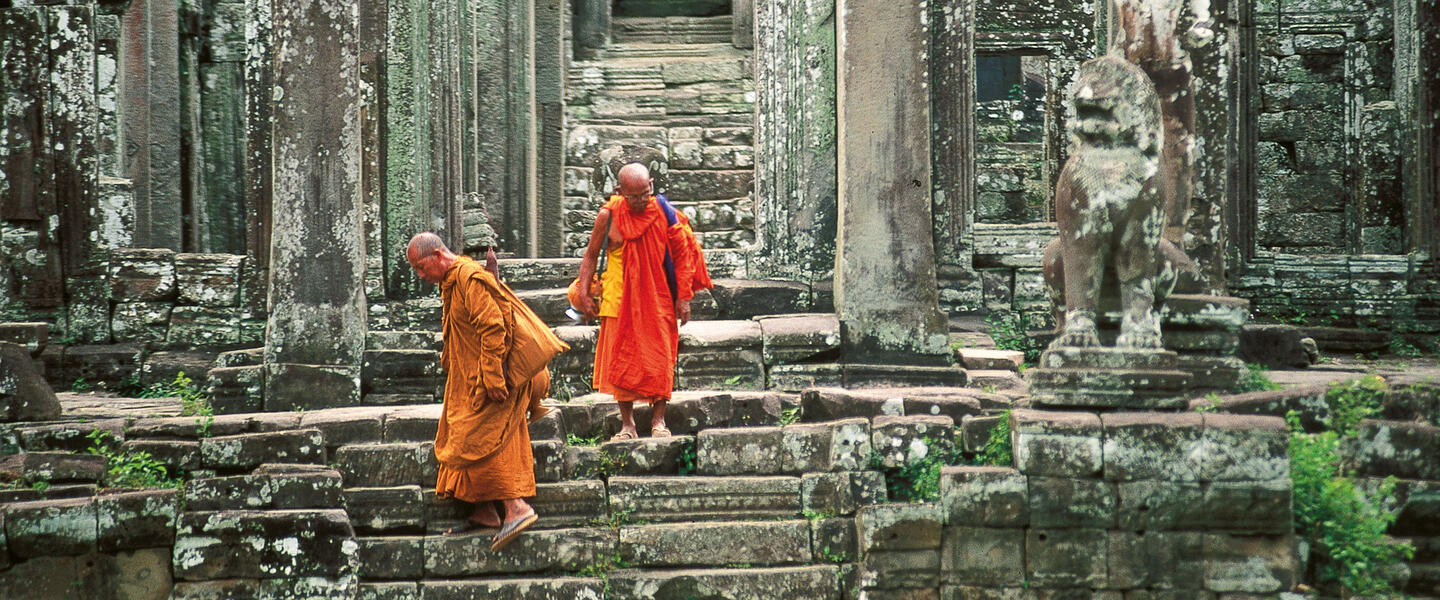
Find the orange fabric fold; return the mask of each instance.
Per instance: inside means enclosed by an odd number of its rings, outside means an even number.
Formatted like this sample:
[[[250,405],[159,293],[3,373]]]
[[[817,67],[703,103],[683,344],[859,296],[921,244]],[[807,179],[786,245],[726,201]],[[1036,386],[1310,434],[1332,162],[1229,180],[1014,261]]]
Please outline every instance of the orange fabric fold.
[[[435,493],[471,502],[532,496],[535,492],[533,464],[526,414],[538,393],[543,396],[549,385],[539,385],[538,376],[517,386],[507,386],[503,371],[513,326],[511,309],[501,304],[498,285],[493,276],[469,257],[458,257],[441,282],[443,336],[442,365],[447,373],[442,414],[437,429],[434,451],[440,467]],[[497,389],[507,392],[505,401],[490,401],[486,390]]]

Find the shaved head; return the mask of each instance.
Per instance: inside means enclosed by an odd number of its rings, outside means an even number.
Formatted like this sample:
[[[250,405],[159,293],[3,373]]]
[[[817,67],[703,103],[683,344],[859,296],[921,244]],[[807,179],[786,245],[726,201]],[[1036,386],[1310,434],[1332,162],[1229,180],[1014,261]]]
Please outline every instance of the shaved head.
[[[412,237],[406,252],[421,256],[430,254],[437,250],[450,251],[439,236],[431,232],[422,232]]]
[[[433,283],[439,283],[443,278],[446,271],[455,260],[455,256],[444,243],[439,236],[430,232],[423,232],[413,236],[408,245],[406,257],[412,267],[423,280]]]
[[[624,165],[617,174],[617,183],[616,194],[623,196],[631,210],[637,214],[644,211],[648,205],[653,192],[651,175],[649,169],[643,164],[636,162]]]

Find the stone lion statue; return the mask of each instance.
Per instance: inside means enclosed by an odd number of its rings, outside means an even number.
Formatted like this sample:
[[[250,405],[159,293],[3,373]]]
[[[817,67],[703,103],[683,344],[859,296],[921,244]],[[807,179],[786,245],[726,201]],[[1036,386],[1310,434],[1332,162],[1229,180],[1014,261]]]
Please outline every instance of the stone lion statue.
[[[1050,348],[1099,346],[1097,310],[1114,302],[1122,315],[1117,347],[1148,349],[1161,348],[1161,333],[1157,307],[1173,286],[1179,269],[1192,268],[1183,253],[1163,236],[1166,220],[1166,197],[1162,161],[1163,130],[1160,103],[1153,84],[1145,72],[1115,52],[1082,64],[1077,73],[1067,111],[1070,155],[1058,177],[1055,198],[1059,237],[1046,248],[1043,267],[1059,332]]]

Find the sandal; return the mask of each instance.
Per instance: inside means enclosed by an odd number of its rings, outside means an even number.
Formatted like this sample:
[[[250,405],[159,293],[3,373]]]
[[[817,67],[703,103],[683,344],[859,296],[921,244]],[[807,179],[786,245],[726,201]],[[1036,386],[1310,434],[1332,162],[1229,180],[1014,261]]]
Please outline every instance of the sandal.
[[[672,437],[671,431],[663,425],[652,426],[651,435],[652,438],[667,438]]]
[[[620,441],[624,441],[638,439],[635,433],[627,431],[621,431],[610,438],[609,441],[613,442]]]
[[[490,548],[491,551],[498,551],[509,544],[538,520],[538,515],[533,512],[530,515],[505,524],[495,537]]]
[[[528,424],[534,424],[553,410],[548,407],[540,406],[537,409],[530,411],[527,421]]]

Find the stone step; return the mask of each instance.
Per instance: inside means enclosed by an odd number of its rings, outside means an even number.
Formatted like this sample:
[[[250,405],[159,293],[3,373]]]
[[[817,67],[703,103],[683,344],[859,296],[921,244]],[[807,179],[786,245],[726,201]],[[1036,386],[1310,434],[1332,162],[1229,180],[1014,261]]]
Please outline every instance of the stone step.
[[[633,59],[675,59],[720,56],[736,53],[733,47],[730,43],[664,44],[650,43],[612,43],[603,50],[602,54],[605,61]]]
[[[551,258],[547,259],[503,259],[498,262],[502,280],[514,290],[523,290],[553,288],[565,288],[578,274],[581,258]]]
[[[842,580],[840,567],[835,564],[797,567],[704,569],[663,571],[624,569],[611,572],[607,580],[609,592],[606,596],[607,600],[684,600],[697,597],[696,590],[705,590],[707,598],[719,598],[739,600],[756,600],[786,598],[823,600],[841,598]]]
[[[828,309],[829,295],[817,297],[804,283],[780,280],[714,279],[714,289],[699,291],[691,302],[693,320],[725,320],[752,319],[763,316],[784,316],[808,312],[816,308],[817,300]],[[553,326],[574,324],[564,312],[569,306],[567,287],[517,289],[516,294],[545,322]],[[814,327],[823,332],[833,331],[837,334],[823,334],[822,341],[839,334],[831,326],[835,317],[822,314],[810,320],[774,324],[776,328],[783,328],[789,331]],[[824,343],[829,348],[834,344]]]
[[[608,486],[610,513],[627,515],[630,519],[648,522],[751,520],[769,520],[800,515],[800,477],[767,476],[753,477],[716,477],[698,476],[676,477],[617,477],[610,478]]]
[[[362,600],[406,600],[420,598],[436,600],[570,600],[586,598],[598,599],[604,598],[605,582],[602,578],[586,577],[548,577],[544,578],[509,578],[402,581],[383,582],[363,581],[358,586],[358,597]]]
[[[729,44],[732,40],[732,18],[728,15],[709,17],[640,17],[616,18],[612,20],[612,40],[616,43],[695,44]]]

